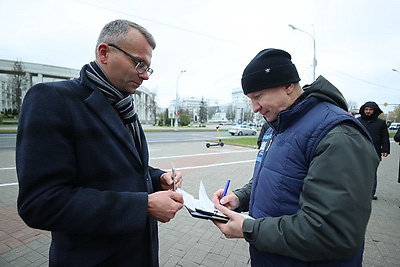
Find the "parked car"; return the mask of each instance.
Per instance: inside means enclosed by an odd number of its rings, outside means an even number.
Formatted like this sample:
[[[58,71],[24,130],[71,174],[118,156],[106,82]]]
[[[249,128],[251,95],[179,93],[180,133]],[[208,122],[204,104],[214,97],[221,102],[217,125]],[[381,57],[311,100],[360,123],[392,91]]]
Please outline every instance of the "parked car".
[[[257,130],[250,126],[246,125],[234,125],[236,126],[232,126],[228,131],[231,135],[233,135],[237,134],[238,136],[247,135],[255,135],[257,134]]]
[[[400,123],[399,123],[393,122],[395,123],[391,123],[389,127],[390,130],[396,130],[400,128]]]

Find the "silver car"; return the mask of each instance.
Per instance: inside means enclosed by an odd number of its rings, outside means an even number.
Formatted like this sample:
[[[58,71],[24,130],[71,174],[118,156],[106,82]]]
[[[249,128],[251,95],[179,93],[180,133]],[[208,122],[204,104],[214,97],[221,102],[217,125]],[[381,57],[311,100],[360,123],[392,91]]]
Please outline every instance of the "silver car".
[[[228,131],[231,135],[235,135],[235,134],[239,136],[246,135],[255,135],[257,134],[257,130],[250,126],[246,125],[234,125],[236,126],[232,126]]]

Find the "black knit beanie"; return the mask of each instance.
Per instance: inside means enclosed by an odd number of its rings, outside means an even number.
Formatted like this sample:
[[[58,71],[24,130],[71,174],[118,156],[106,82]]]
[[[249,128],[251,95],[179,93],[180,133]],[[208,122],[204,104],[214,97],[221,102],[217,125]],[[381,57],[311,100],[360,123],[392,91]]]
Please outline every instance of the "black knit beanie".
[[[250,62],[244,70],[242,77],[242,86],[245,96],[249,93],[259,91],[267,88],[271,88],[286,84],[298,82],[301,81],[295,66],[291,61],[291,56],[288,52],[278,49],[270,48],[260,51]]]

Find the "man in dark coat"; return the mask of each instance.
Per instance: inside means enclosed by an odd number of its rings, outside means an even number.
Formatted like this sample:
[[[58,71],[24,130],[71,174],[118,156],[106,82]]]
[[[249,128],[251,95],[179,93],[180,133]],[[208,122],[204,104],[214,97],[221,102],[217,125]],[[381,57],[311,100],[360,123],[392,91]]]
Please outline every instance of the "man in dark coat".
[[[377,117],[383,112],[375,102],[369,101],[360,107],[359,112],[361,116],[358,119],[365,127],[368,131],[373,141],[374,146],[380,160],[384,157],[387,157],[390,153],[390,145],[389,136],[386,121]],[[375,187],[373,199],[375,200],[378,198],[375,195],[376,185]]]
[[[150,67],[155,42],[151,34],[138,24],[124,20],[116,20],[107,24],[100,33],[96,47],[96,60],[82,67],[79,79],[38,84],[31,88],[24,99],[18,127],[16,151],[16,164],[19,183],[18,210],[21,217],[30,227],[51,231],[52,239],[49,256],[49,266],[158,266],[158,222],[168,222],[183,205],[182,195],[172,190],[174,181],[172,174],[149,166],[149,153],[143,130],[135,112],[132,96],[143,81],[148,79],[153,71]],[[175,182],[179,188],[183,176],[176,171]]]
[[[399,128],[396,133],[394,137],[394,141],[399,142],[399,146],[400,144],[400,128]],[[400,159],[399,161],[399,168],[398,172],[399,170],[398,177],[398,183],[400,183]]]

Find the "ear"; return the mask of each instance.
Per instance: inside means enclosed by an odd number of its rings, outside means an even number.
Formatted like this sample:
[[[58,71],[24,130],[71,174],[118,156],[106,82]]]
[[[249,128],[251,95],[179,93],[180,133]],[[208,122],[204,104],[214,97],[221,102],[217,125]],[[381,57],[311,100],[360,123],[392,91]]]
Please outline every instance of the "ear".
[[[285,90],[287,95],[288,95],[292,94],[295,88],[295,87],[294,83],[292,83],[284,85]]]
[[[97,57],[98,59],[101,64],[107,64],[109,53],[109,49],[110,49],[108,45],[104,43],[101,43],[97,48]]]

